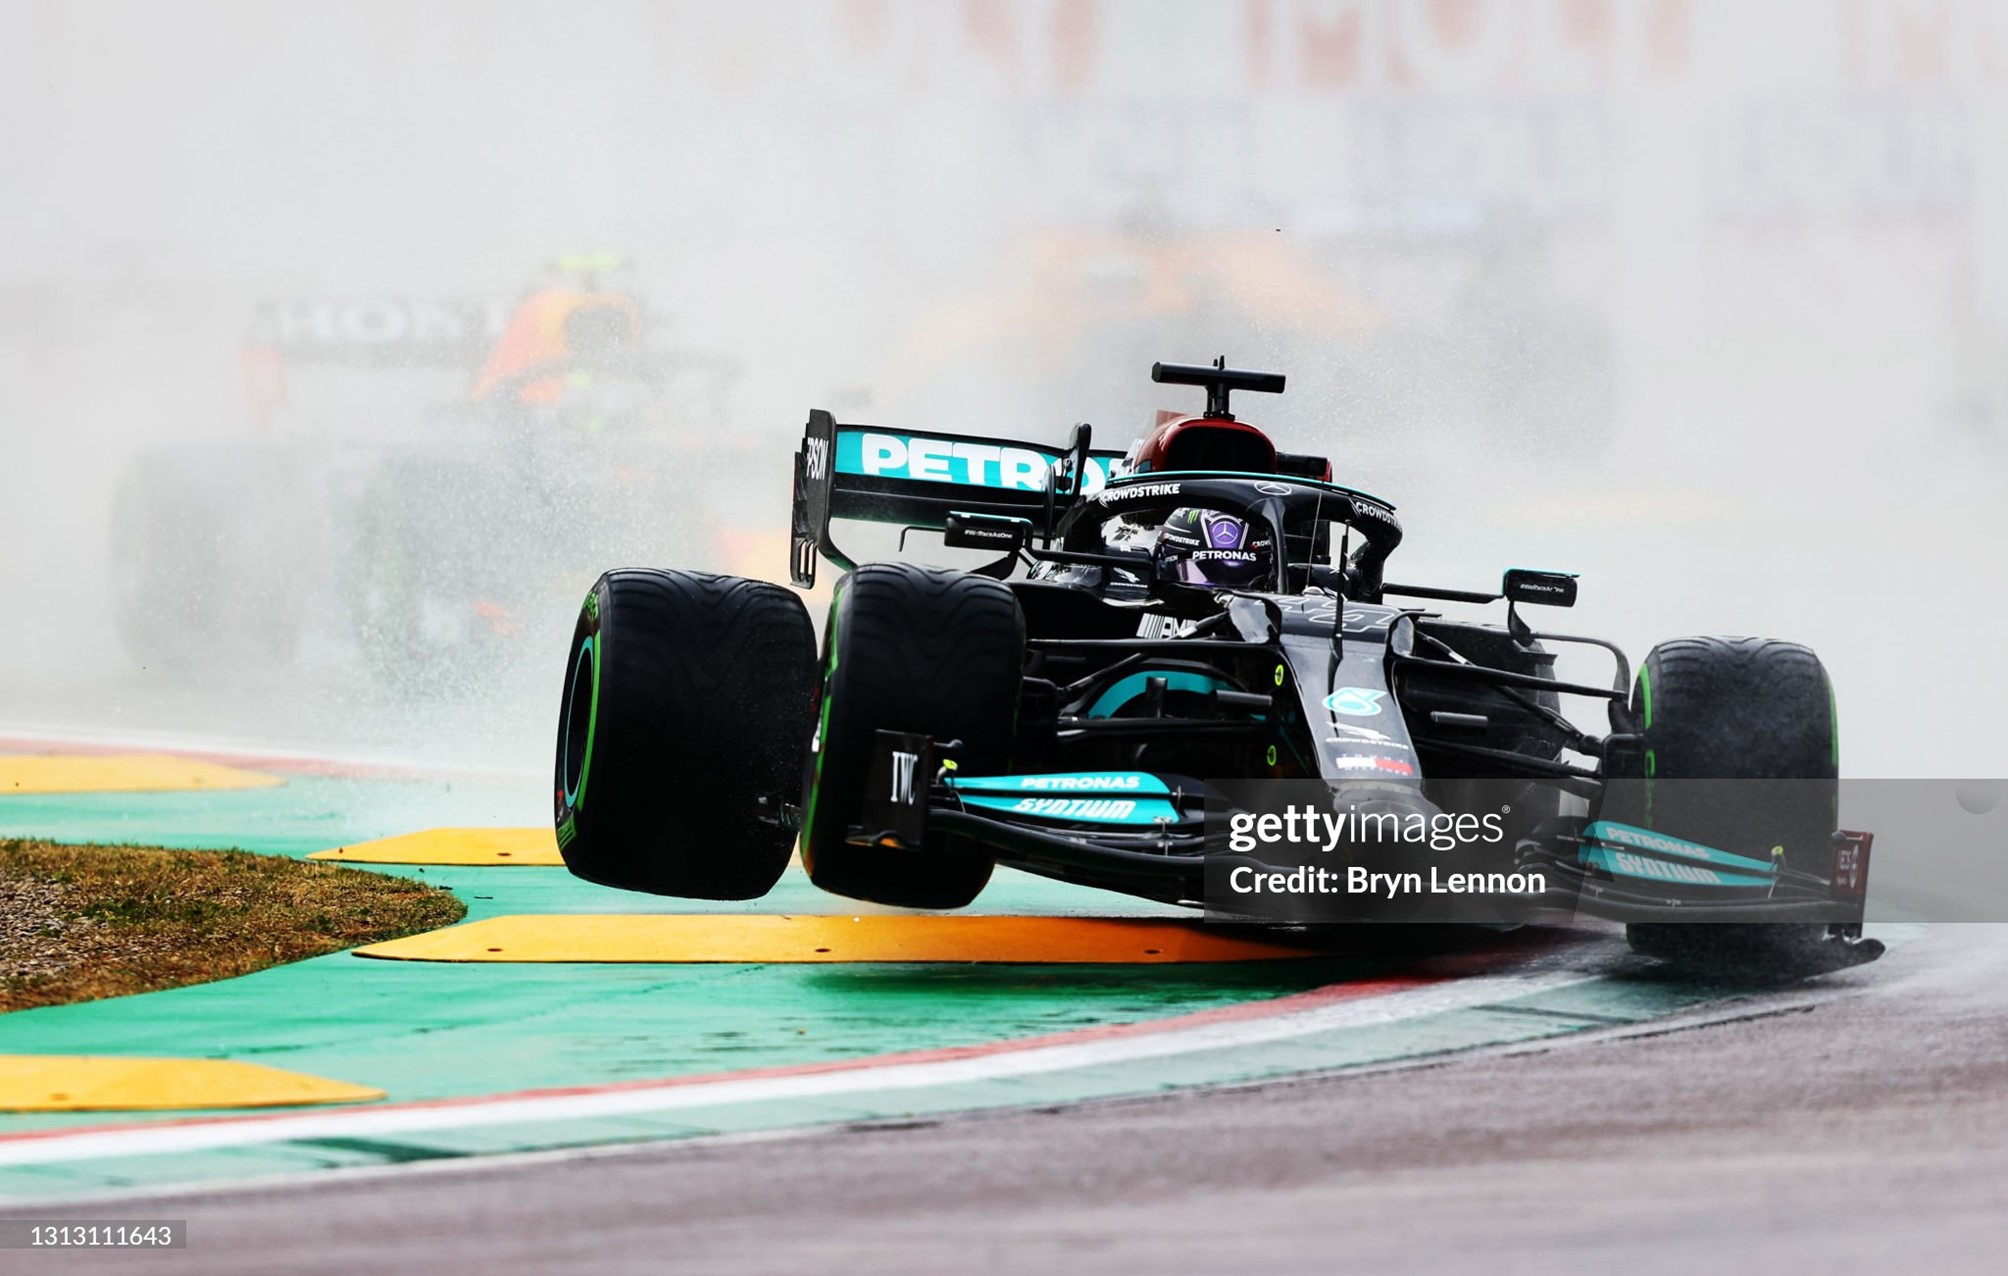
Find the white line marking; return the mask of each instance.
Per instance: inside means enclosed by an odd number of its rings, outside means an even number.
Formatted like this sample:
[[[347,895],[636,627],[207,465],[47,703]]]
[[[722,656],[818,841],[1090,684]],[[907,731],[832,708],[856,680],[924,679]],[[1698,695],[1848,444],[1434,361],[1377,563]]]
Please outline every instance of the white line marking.
[[[867,1119],[849,1118],[834,1121],[677,1138],[646,1137],[636,1140],[318,1169],[212,1180],[197,1183],[122,1187],[40,1198],[74,1209],[102,1203],[154,1200],[166,1201],[245,1195],[275,1196],[304,1191],[321,1192],[334,1185],[418,1176],[479,1175],[521,1166],[546,1166],[624,1158],[660,1152],[667,1147],[702,1149],[831,1136],[870,1126]],[[1790,999],[1781,1010],[1764,1003],[1754,1007],[1742,999],[1726,1011],[1706,1007],[1630,1024],[1587,1028],[1561,1036],[1504,1044],[1479,1046],[1375,1063],[1314,1069],[1254,1079],[1180,1086],[1179,1091],[1249,1092],[1312,1081],[1448,1067],[1469,1060],[1519,1056],[1592,1046],[1607,1046],[1665,1034],[1814,1008],[1866,990],[1852,987],[1844,992]],[[1170,1098],[1169,1092],[1146,1095],[1087,1096],[1077,1103],[1122,1103]],[[981,1117],[1009,1109],[990,1108],[934,1114],[943,1117]],[[32,1198],[6,1198],[4,1206],[17,1212],[35,1203]]]
[[[1484,976],[1273,1016],[1087,1042],[1012,1050],[966,1059],[861,1066],[836,1072],[628,1088],[592,1093],[498,1099],[443,1106],[339,1111],[181,1126],[136,1127],[0,1143],[0,1165],[32,1165],[92,1158],[165,1154],[316,1138],[398,1135],[435,1130],[647,1114],[726,1105],[823,1098],[888,1090],[911,1090],[1101,1066],[1297,1038],[1336,1029],[1396,1022],[1593,981],[1597,976],[1576,973]]]

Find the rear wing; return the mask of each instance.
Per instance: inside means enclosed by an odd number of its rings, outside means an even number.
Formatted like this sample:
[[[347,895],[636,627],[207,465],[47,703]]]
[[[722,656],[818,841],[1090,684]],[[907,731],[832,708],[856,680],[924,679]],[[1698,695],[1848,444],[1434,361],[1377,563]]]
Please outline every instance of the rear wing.
[[[255,305],[246,339],[246,349],[263,351],[292,366],[376,367],[475,370],[504,330],[510,307],[506,297],[459,298],[369,297],[337,298],[286,297],[263,300]]]
[[[944,530],[951,511],[1027,518],[1050,539],[1059,514],[1127,469],[1123,453],[1093,450],[1091,427],[1079,423],[1064,447],[972,436],[837,423],[829,411],[812,410],[795,461],[791,527],[791,580],[802,589],[814,586],[818,556],[848,571],[856,565],[831,539],[830,523],[840,518]]]

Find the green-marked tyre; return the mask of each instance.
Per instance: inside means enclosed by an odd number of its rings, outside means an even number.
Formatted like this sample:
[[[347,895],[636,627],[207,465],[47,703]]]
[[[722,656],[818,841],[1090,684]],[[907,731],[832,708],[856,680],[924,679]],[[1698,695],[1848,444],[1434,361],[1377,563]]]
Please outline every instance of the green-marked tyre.
[[[1824,875],[1831,871],[1832,840],[1838,812],[1838,744],[1834,700],[1829,675],[1812,649],[1771,639],[1698,637],[1663,642],[1647,655],[1635,684],[1631,706],[1644,732],[1643,770],[1645,807],[1628,818],[1709,845],[1764,858],[1780,847],[1786,867]],[[1629,942],[1638,952],[1676,962],[1749,966],[1822,941],[1827,927],[1816,924],[1633,924],[1626,929]],[[1709,786],[1658,784],[1663,781],[1712,779],[1791,780],[1793,784],[1766,789],[1761,811]]]
[[[753,899],[770,890],[788,864],[793,836],[781,823],[781,807],[797,793],[805,743],[809,739],[816,676],[814,635],[806,610],[792,591],[764,582],[684,571],[628,570],[603,574],[585,600],[571,642],[558,727],[554,787],[556,834],[566,866],[577,876],[608,886],[686,898]]]
[[[827,628],[817,724],[805,785],[805,822],[801,844],[804,865],[815,884],[833,893],[895,906],[949,910],[969,904],[988,882],[994,860],[962,839],[932,834],[924,851],[849,845],[846,840],[860,819],[875,732],[882,730],[927,733],[939,742],[961,741],[951,756],[969,774],[1001,773],[1010,761],[1025,644],[1025,621],[1011,589],[990,578],[905,564],[873,564],[859,568],[838,585]]]

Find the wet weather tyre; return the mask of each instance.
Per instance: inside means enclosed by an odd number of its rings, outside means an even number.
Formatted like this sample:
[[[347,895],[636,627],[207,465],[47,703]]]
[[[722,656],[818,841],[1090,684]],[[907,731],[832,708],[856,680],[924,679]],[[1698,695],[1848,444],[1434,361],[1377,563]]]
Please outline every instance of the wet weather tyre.
[[[988,577],[901,564],[874,564],[859,568],[839,583],[827,627],[816,746],[809,760],[802,845],[803,864],[816,885],[837,894],[901,907],[955,909],[970,903],[987,883],[995,860],[967,840],[934,834],[920,851],[849,845],[845,840],[861,817],[865,783],[877,730],[926,733],[939,742],[962,741],[952,756],[963,773],[1000,774],[1009,765],[1025,648],[1025,621],[1011,589]]]
[[[554,788],[556,828],[561,854],[573,874],[600,884],[663,895],[720,900],[758,898],[771,889],[788,863],[794,835],[780,823],[781,806],[796,795],[811,725],[815,677],[815,636],[805,608],[792,591],[764,582],[685,571],[629,570],[605,573],[588,594],[575,627],[558,727]]]
[[[1831,870],[1831,849],[1838,808],[1838,726],[1830,679],[1817,655],[1805,646],[1771,639],[1700,637],[1663,642],[1648,654],[1635,684],[1631,707],[1644,733],[1643,768],[1648,805],[1635,816],[1639,823],[1738,853],[1766,859],[1781,847],[1786,867],[1824,875]],[[1817,924],[1757,925],[1631,924],[1627,940],[1640,953],[1682,963],[1747,965],[1821,943],[1827,928]],[[1760,813],[1689,786],[1659,787],[1658,780],[1750,779],[1803,781],[1769,793]]]

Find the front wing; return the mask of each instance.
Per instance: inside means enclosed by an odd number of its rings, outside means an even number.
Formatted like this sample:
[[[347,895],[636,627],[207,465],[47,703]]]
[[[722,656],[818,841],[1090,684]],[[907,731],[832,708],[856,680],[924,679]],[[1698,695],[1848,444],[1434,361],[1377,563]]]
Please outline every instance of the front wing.
[[[1209,802],[1218,816],[1220,796],[1201,780],[1136,770],[962,777],[951,763],[937,764],[935,743],[924,736],[879,731],[862,818],[850,841],[922,855],[932,832],[976,841],[1004,863],[1035,873],[1171,902],[1221,907],[1206,888],[1223,871],[1242,866],[1266,874],[1290,869],[1231,848],[1218,822],[1208,825]],[[1516,844],[1503,868],[1542,877],[1547,887],[1512,920],[1535,922],[1585,915],[1623,922],[1822,923],[1858,934],[1865,905],[1873,834],[1843,830],[1834,834],[1832,872],[1823,877],[1626,824],[1599,818]]]

